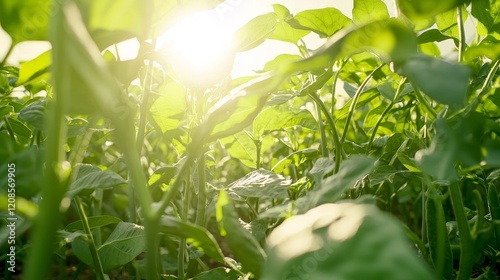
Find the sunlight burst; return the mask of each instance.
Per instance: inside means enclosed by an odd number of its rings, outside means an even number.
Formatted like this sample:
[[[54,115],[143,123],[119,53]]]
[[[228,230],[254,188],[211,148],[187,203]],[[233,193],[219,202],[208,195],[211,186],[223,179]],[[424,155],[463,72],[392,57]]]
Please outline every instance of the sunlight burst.
[[[161,51],[165,56],[169,65],[181,81],[193,86],[211,86],[230,74],[234,58],[235,52],[232,46],[232,32],[212,13],[208,12],[204,12],[188,18],[176,26],[170,29],[164,34],[158,38],[158,45]]]

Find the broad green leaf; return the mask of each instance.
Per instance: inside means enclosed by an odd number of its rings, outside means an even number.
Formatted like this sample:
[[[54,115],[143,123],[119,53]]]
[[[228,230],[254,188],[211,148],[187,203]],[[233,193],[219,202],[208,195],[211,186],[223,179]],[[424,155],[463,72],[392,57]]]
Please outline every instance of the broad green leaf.
[[[341,166],[338,172],[335,174],[322,180],[318,184],[316,188],[308,193],[306,197],[309,201],[309,206],[314,207],[326,203],[333,202],[339,199],[342,194],[350,188],[354,187],[357,181],[370,173],[375,167],[375,161],[373,158],[356,155],[342,162]]]
[[[354,0],[353,8],[352,12],[354,24],[355,23],[358,25],[366,24],[366,23],[380,20],[384,20],[389,18],[389,14],[387,8],[385,4],[382,0]]]
[[[272,60],[267,62],[264,67],[263,71],[273,71],[279,69],[283,64],[288,63],[302,59],[302,57],[298,55],[288,54],[281,54]]]
[[[478,45],[468,47],[465,52],[464,55],[464,60],[467,61],[471,61],[479,57],[486,57],[492,60],[493,61],[498,60],[500,57],[500,44],[496,43],[492,43],[484,42],[484,41]]]
[[[180,122],[186,111],[186,89],[180,84],[171,82],[161,85],[158,91],[161,95],[153,104],[150,111],[152,116],[161,129],[163,133],[169,130],[175,129],[179,126]]]
[[[258,242],[252,234],[241,226],[237,213],[230,199],[225,191],[220,191],[216,207],[216,218],[219,224],[219,229],[221,234],[225,239],[237,261],[241,262],[243,271],[251,272],[255,277],[259,278],[261,274],[262,266],[266,257],[265,253]]]
[[[471,73],[471,69],[464,65],[450,63],[430,56],[422,55],[415,55],[404,64],[401,73],[402,75],[406,76],[428,96],[438,102],[444,104],[462,104],[465,100],[466,93]]]
[[[52,10],[52,1],[48,0],[25,0],[21,1],[15,0],[0,0],[0,24],[5,31],[12,37],[13,45],[23,41],[34,40],[46,40],[49,21]]]
[[[313,179],[316,183],[320,183],[323,179],[325,175],[331,172],[333,172],[334,168],[334,163],[333,159],[324,157],[322,158],[317,159],[310,171],[308,172],[308,176],[312,177]]]
[[[77,176],[75,180],[71,185],[69,190],[66,195],[71,198],[83,191],[91,192],[97,189],[108,189],[121,184],[125,184],[126,182],[121,176],[111,171],[103,171],[98,167],[94,165],[86,164],[78,164],[75,168],[78,172]]]
[[[105,242],[98,249],[98,254],[103,266],[103,270],[108,271],[113,268],[121,266],[131,261],[146,249],[146,239],[143,227],[132,223],[120,222],[113,231]]]
[[[53,49],[53,58],[52,71],[54,87],[57,95],[59,95],[58,101],[62,103],[66,113],[84,114],[99,113],[110,118],[118,123],[124,123],[132,113],[132,106],[127,99],[126,95],[120,89],[102,57],[98,48],[90,36],[83,22],[79,8],[74,2],[66,2],[60,9],[54,11],[54,26],[50,36]]]
[[[300,126],[314,130],[318,130],[318,125],[311,113],[307,110],[294,111],[291,107],[282,105],[282,106],[271,107],[262,111],[255,119],[253,123],[253,134],[257,139],[269,132]]]
[[[458,14],[457,9],[453,9],[436,16],[436,24],[438,28],[441,32],[442,33],[458,40],[459,38],[459,31],[457,21],[457,16]],[[462,14],[464,15],[462,20],[465,21],[468,13],[464,8]]]
[[[221,143],[225,146],[229,154],[234,158],[240,160],[244,164],[252,168],[256,168],[257,156],[257,152],[256,145],[247,133],[243,131],[221,139],[220,138]]]
[[[232,270],[228,268],[218,267],[220,268],[215,268],[201,273],[190,279],[191,280],[236,280],[240,279],[240,274],[236,271]]]
[[[434,42],[440,42],[452,38],[442,33],[437,29],[431,29],[424,32],[417,37],[417,43],[421,44],[425,43]]]
[[[478,29],[478,33],[482,36],[495,32],[500,34],[500,2],[495,0],[476,0],[471,2],[471,14],[479,21],[477,29]]]
[[[343,14],[338,9],[331,7],[326,8],[301,11],[291,19],[288,23],[294,28],[307,30],[318,34],[320,38],[326,38],[331,36],[343,28],[351,24],[351,20]]]
[[[114,216],[104,215],[102,216],[92,216],[88,217],[88,222],[91,229],[101,227],[112,224],[116,224],[122,222],[122,220]],[[68,224],[65,228],[65,230],[70,231],[83,231],[83,225],[81,220],[79,220]]]
[[[467,1],[468,0],[443,0],[439,1],[433,0],[422,0],[418,1],[410,0],[398,0],[397,4],[400,9],[405,15],[411,19],[417,19],[428,18],[439,14],[447,11]]]
[[[228,191],[233,192],[241,196],[246,197],[271,198],[279,198],[283,199],[288,198],[288,191],[291,181],[286,179],[282,176],[273,172],[264,169],[260,169],[251,172],[245,176],[228,185]]]
[[[146,243],[144,229],[143,227],[132,223],[120,222],[113,231],[104,243],[97,249],[99,257],[102,263],[103,269],[106,272],[112,269],[126,264],[133,260],[141,253],[145,251],[146,247]],[[93,262],[87,242],[80,238],[75,238],[72,243],[72,249],[76,256],[82,261],[88,265],[92,266]]]
[[[270,13],[261,15],[254,18],[246,24],[241,28],[235,32],[234,38],[237,51],[241,52],[246,51],[252,49],[256,47],[262,43],[272,34],[276,27],[277,19],[277,15],[274,13]]]
[[[145,36],[147,35],[147,29],[150,22],[150,14],[152,11],[152,1],[128,0],[117,1],[107,0],[94,1],[88,0],[79,0],[85,8],[83,11],[83,18],[92,37],[101,50],[111,45],[131,38]]]
[[[184,222],[178,219],[171,217],[167,216],[163,216],[161,220],[160,227],[160,231],[166,234],[169,234],[184,238],[199,250],[203,252],[207,255],[221,263],[225,263],[223,254],[217,242],[210,232],[204,228],[190,223]]]
[[[420,52],[426,55],[432,56],[435,57],[440,57],[441,55],[439,47],[434,43],[430,42],[432,43],[428,43],[420,44],[419,46]]]
[[[299,40],[310,32],[310,31],[295,28],[287,22],[291,19],[291,15],[287,8],[279,4],[274,4],[273,7],[276,15],[278,15],[276,25],[274,30],[269,38],[270,39],[293,43],[293,44],[297,44]]]
[[[305,59],[282,66],[281,71],[285,73],[293,73],[299,71],[318,69],[323,68],[331,62],[337,60],[365,51],[369,51],[378,55],[382,60],[386,61],[403,62],[417,52],[416,40],[413,31],[409,30],[406,26],[396,19],[386,20],[373,22],[356,29],[345,30],[337,33],[333,36],[311,56]]]
[[[18,136],[27,137],[25,138],[30,138],[32,134],[32,131],[22,122],[18,120],[11,117],[10,117],[6,119],[9,122],[10,126],[15,134]]]
[[[29,61],[21,63],[19,73],[19,77],[17,81],[16,80],[16,85],[23,85],[29,83],[35,82],[39,80],[44,79],[49,80],[49,73],[48,75],[49,68],[52,62],[51,51],[46,51],[35,58]]]
[[[32,103],[19,111],[19,118],[31,125],[35,128],[38,129],[42,129],[45,113],[45,102],[43,101],[38,101],[33,103]]]
[[[299,150],[292,153],[280,160],[273,166],[271,170],[277,173],[281,173],[292,164],[293,164],[298,167],[304,161],[308,158],[313,158],[319,154],[319,150],[311,148],[307,148],[305,149]]]
[[[290,279],[302,279],[329,280],[334,279],[397,280],[404,279],[411,280],[434,279],[432,272],[424,262],[410,246],[405,233],[398,221],[385,214],[374,206],[346,202],[335,204],[326,204],[312,209],[302,215],[295,216],[286,220],[272,232],[268,239],[268,258],[261,280]]]
[[[403,171],[398,171],[394,166],[388,165],[380,165],[382,166],[377,166],[373,172],[368,176],[371,185],[377,185],[385,181],[392,181],[394,175],[398,174],[399,173]]]
[[[4,119],[3,118],[4,116],[8,116],[12,113],[14,113],[14,107],[9,105],[2,105],[0,108],[0,118]]]

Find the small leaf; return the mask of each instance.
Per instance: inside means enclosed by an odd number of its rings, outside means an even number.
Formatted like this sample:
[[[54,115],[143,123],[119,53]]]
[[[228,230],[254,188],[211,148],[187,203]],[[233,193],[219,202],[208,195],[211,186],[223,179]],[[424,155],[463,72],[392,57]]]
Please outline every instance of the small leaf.
[[[163,216],[161,219],[161,226],[160,230],[164,233],[174,235],[180,237],[186,238],[188,242],[207,255],[221,263],[225,263],[223,254],[217,242],[210,232],[204,228],[193,224],[187,223],[173,217]]]
[[[278,17],[275,13],[270,13],[261,15],[254,18],[246,24],[241,28],[235,32],[234,38],[237,51],[241,52],[246,51],[252,49],[256,47],[265,41],[275,30]]]
[[[368,22],[371,22],[379,20],[384,20],[389,18],[389,14],[386,6],[384,2],[380,0],[354,0],[353,9],[352,11],[354,23],[358,25],[365,24]]]
[[[219,223],[220,232],[227,242],[236,259],[242,264],[243,271],[251,272],[256,278],[260,277],[261,271],[266,255],[258,242],[252,234],[242,227],[239,221],[237,213],[233,205],[225,191],[220,191],[216,207],[216,218]]]
[[[296,44],[299,40],[310,32],[310,31],[303,30],[292,27],[288,21],[291,15],[287,8],[279,4],[274,4],[273,7],[275,12],[278,16],[275,28],[269,39],[272,39],[291,43]]]
[[[131,261],[146,249],[146,240],[143,226],[130,223],[120,222],[116,227],[102,246],[98,249],[98,253],[103,266],[103,271],[108,271],[113,268],[121,266]]]
[[[41,54],[35,58],[26,62],[22,62],[20,66],[19,73],[19,77],[17,81],[16,80],[16,85],[22,85],[40,80],[40,79],[44,79],[48,80],[49,78],[48,72],[50,66],[52,62],[52,53],[50,50]]]
[[[88,193],[93,191],[96,189],[108,189],[121,184],[125,184],[126,182],[121,176],[111,171],[103,171],[98,167],[93,165],[87,164],[80,164],[74,167],[78,170],[78,174],[75,180],[71,185],[69,190],[66,195],[71,198],[83,191],[85,191]]]
[[[43,101],[38,101],[33,103],[32,103],[19,111],[19,118],[31,125],[35,128],[38,129],[42,129],[45,115],[45,102]]]
[[[462,104],[465,100],[469,78],[471,74],[471,69],[464,65],[450,63],[430,56],[422,55],[415,55],[405,63],[402,69],[401,74],[408,77],[414,83],[427,95],[431,98],[440,103],[449,105],[454,104]]]
[[[104,215],[102,216],[92,216],[88,217],[88,222],[91,229],[105,226],[110,224],[114,224],[122,222],[122,220],[114,216]],[[70,231],[83,231],[83,227],[82,222],[81,220],[78,220],[67,225],[65,229],[65,230]]]
[[[181,85],[177,83],[168,83],[161,85],[158,91],[161,94],[159,98],[154,101],[150,111],[152,116],[161,129],[163,133],[169,130],[175,129],[179,126],[180,122],[186,111],[186,89]]]
[[[311,113],[307,110],[294,111],[288,106],[277,106],[275,107],[271,107],[264,110],[256,117],[253,123],[253,135],[257,139],[269,132],[291,128],[295,126],[300,126],[304,128],[308,128],[314,130],[318,130],[318,125]]]
[[[282,176],[273,172],[262,169],[259,169],[251,172],[242,178],[228,185],[228,190],[244,197],[274,198],[279,198],[283,199],[288,198],[288,191],[291,181],[286,179]]]
[[[328,8],[308,10],[302,11],[295,15],[292,20],[288,21],[291,26],[295,28],[311,31],[319,35],[320,38],[326,38],[331,36],[343,28],[351,24],[351,20],[343,14],[338,9],[330,7],[326,7]]]

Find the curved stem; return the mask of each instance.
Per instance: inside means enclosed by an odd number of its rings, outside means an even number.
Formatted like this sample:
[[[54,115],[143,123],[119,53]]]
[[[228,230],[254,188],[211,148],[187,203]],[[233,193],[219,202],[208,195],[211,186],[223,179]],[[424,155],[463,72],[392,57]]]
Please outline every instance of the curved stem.
[[[329,125],[331,129],[332,135],[335,151],[335,162],[334,173],[338,172],[342,158],[346,156],[341,145],[338,132],[333,115],[331,115],[328,109],[324,103],[317,94],[318,93],[313,92],[308,94],[316,103],[318,105],[325,116]]]
[[[0,62],[0,67],[4,66],[6,64],[7,60],[12,52],[14,48],[14,42],[12,42],[7,51],[7,52],[4,57],[1,63]]]
[[[488,92],[489,87],[500,65],[500,60],[497,60],[493,65],[488,74],[479,92],[478,96],[474,100],[467,108],[464,114],[468,114],[476,109],[482,101],[483,98]]]
[[[340,72],[343,67],[347,61],[349,59],[344,59],[346,60],[341,61],[339,67],[339,68],[335,74],[332,86],[332,92],[331,109],[331,113],[333,116],[335,109],[335,98],[336,88]]]
[[[328,157],[329,155],[327,144],[327,139],[326,135],[325,128],[322,118],[321,109],[318,104],[315,104],[318,121],[320,131],[321,139],[321,145],[322,157]]]
[[[425,107],[426,111],[432,115],[434,119],[436,118],[438,114],[437,113],[428,102],[424,97],[417,86],[413,83],[411,83],[414,90],[415,96],[416,96],[418,101]]]
[[[367,146],[366,153],[367,154],[368,154],[370,150],[378,129],[382,121],[385,116],[390,110],[392,108],[399,98],[401,94],[403,88],[406,81],[406,78],[402,78],[398,87],[395,95],[393,100],[390,103],[385,109],[379,117],[375,125],[371,136]]]
[[[461,247],[460,254],[460,258],[459,269],[457,279],[460,280],[469,280],[472,271],[474,248],[474,241],[471,235],[470,229],[464,208],[460,187],[458,182],[452,182],[449,187],[449,191],[453,209],[459,232],[460,242]]]
[[[364,89],[369,81],[373,76],[375,72],[382,68],[385,64],[382,64],[376,68],[365,78],[356,92],[352,100],[351,106],[350,106],[348,115],[347,116],[345,122],[344,130],[342,136],[340,140],[340,146],[341,144],[342,146],[345,141],[348,131],[350,123],[356,107],[358,101]]]

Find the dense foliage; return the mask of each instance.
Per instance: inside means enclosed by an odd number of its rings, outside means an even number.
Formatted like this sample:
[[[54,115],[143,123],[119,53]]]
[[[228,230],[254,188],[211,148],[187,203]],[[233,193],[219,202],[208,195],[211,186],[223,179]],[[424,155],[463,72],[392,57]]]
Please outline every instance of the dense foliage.
[[[294,15],[283,5],[273,5],[274,11],[254,18],[234,34],[234,53],[258,47],[264,40],[277,40],[296,45],[301,55],[280,54],[253,77],[230,79],[231,67],[224,67],[207,80],[178,66],[180,62],[157,51],[156,37],[177,22],[177,15],[215,7],[220,1],[112,0],[0,0],[0,25],[12,37],[12,46],[28,40],[49,40],[53,49],[17,67],[6,64],[7,56],[0,65],[1,256],[4,279],[46,279],[124,279],[129,276],[138,279],[364,279],[497,279],[500,266],[500,81],[498,74],[500,51],[500,2],[495,0],[396,1],[398,16],[391,17],[383,0],[354,0],[352,19],[333,7],[302,11]],[[11,186],[15,181],[15,273],[9,271],[9,227]],[[112,47],[129,38],[137,38],[141,45],[137,58],[123,62]],[[457,60],[442,58],[437,42],[452,42]],[[311,51],[304,36],[313,33],[327,40],[318,50]],[[477,29],[475,38],[467,43],[464,24],[468,17]]]

